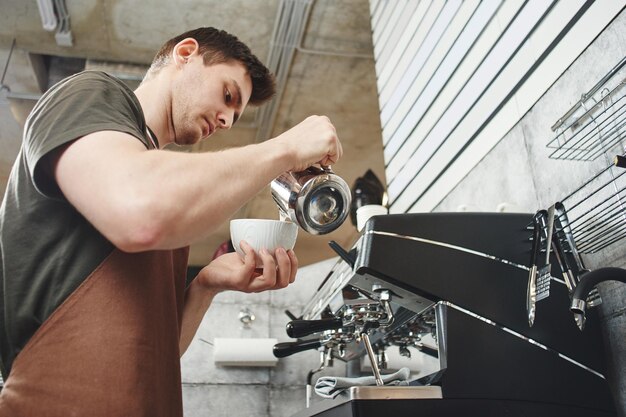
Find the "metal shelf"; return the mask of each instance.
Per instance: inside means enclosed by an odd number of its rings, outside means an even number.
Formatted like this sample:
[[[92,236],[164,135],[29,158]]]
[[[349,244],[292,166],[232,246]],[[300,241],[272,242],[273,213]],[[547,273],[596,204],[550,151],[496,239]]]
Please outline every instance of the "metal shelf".
[[[548,156],[553,159],[584,161],[593,161],[602,155],[617,149],[618,154],[624,152],[624,140],[626,136],[626,87],[626,79],[618,84],[613,90],[604,92],[604,96],[583,114],[568,125],[560,127],[557,136],[548,143],[547,147],[555,150]],[[580,104],[584,109],[584,103]]]
[[[580,253],[595,253],[626,237],[626,170],[610,165],[594,176],[561,201],[567,209],[572,234]]]
[[[599,251],[626,237],[626,169],[623,168],[626,136],[626,78],[622,70],[626,65],[626,57],[624,57],[587,92],[581,95],[581,99],[560,118],[551,128],[558,134],[546,146],[553,150],[549,158],[576,161],[594,161],[603,155],[607,165],[597,165],[601,170],[567,196],[561,199],[569,219],[568,230],[562,231],[568,234],[577,248],[577,252],[591,254]]]

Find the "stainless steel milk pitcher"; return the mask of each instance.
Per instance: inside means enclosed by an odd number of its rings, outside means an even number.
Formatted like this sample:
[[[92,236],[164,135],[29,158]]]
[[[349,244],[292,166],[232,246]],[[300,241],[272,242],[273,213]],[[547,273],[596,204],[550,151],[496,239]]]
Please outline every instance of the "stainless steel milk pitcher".
[[[312,166],[303,171],[295,172],[285,172],[271,182],[271,194],[278,207],[282,219],[288,218],[307,232],[315,235],[328,233],[338,228],[345,220],[349,213],[351,201],[351,192],[346,182],[332,171],[330,166],[317,167]]]

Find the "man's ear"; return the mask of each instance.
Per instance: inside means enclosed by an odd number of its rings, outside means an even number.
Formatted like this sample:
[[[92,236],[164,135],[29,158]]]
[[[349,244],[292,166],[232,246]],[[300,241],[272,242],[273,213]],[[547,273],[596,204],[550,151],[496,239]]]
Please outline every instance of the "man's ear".
[[[197,41],[193,38],[185,38],[179,42],[175,45],[172,51],[173,57],[172,55],[173,61],[177,67],[186,63],[193,56],[198,54],[199,46]]]

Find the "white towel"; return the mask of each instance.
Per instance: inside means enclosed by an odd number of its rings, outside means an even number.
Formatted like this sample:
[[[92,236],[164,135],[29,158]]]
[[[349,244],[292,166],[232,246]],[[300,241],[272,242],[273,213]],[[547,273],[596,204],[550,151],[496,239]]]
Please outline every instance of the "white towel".
[[[359,377],[355,378],[339,377],[323,376],[318,379],[315,385],[315,391],[317,395],[326,398],[335,398],[337,395],[351,387],[356,386],[376,386],[376,381],[374,376]],[[386,375],[381,375],[384,385],[408,385],[408,380],[410,376],[410,371],[408,367],[404,367],[394,373]]]

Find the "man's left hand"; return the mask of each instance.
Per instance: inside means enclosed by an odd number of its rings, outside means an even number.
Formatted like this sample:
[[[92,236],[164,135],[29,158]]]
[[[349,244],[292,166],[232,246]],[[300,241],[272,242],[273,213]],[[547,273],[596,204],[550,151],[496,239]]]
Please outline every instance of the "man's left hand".
[[[231,290],[250,293],[283,288],[294,282],[298,266],[298,259],[292,250],[287,251],[282,248],[278,248],[273,255],[263,249],[257,254],[247,242],[242,241],[240,246],[246,254],[243,259],[236,253],[229,253],[218,257],[201,270],[197,278],[202,285],[215,292]],[[262,268],[256,268],[257,256],[262,260]]]

